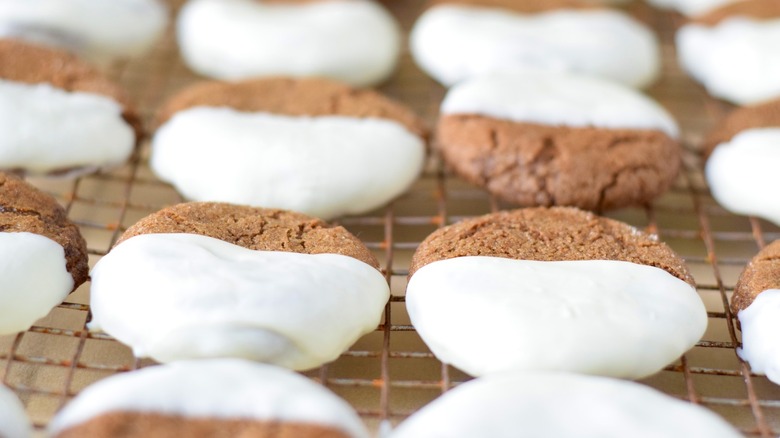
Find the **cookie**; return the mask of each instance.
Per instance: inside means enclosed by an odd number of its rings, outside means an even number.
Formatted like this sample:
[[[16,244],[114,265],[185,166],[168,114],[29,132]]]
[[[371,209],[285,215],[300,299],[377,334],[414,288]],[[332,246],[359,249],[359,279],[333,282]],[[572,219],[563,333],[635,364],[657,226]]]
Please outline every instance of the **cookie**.
[[[186,89],[170,99],[160,112],[161,125],[153,138],[150,165],[159,178],[174,185],[181,194],[193,201],[218,201],[294,210],[326,219],[346,214],[364,213],[383,205],[407,190],[421,172],[425,156],[425,128],[423,122],[407,108],[372,91],[354,89],[336,82],[320,79],[273,78],[235,83],[206,82]]]
[[[189,203],[166,208],[143,219],[126,231],[114,248],[92,270],[91,308],[93,315],[90,330],[102,330],[131,347],[137,357],[151,357],[160,362],[200,358],[237,357],[270,363],[297,370],[310,369],[335,359],[361,336],[376,329],[389,296],[389,287],[374,257],[357,238],[341,227],[333,227],[317,219],[296,213],[217,203]]]
[[[388,78],[395,69],[400,54],[401,42],[400,29],[394,18],[380,4],[370,0],[233,0],[189,0],[181,10],[177,25],[177,36],[183,59],[192,70],[207,77],[230,80],[273,76],[324,77],[342,81],[355,86],[368,86],[377,84]]]
[[[442,104],[436,143],[445,161],[457,174],[503,200],[523,206],[574,206],[594,211],[648,203],[671,187],[679,169],[681,151],[677,140],[678,132],[674,119],[654,101],[628,88],[596,79],[566,74],[525,73],[491,75],[466,81],[450,89]]]
[[[35,321],[47,315],[51,309],[62,302],[69,293],[85,282],[88,276],[88,258],[86,244],[77,227],[67,219],[65,211],[55,199],[12,175],[0,172],[0,335],[24,331],[31,327]]]
[[[572,208],[531,208],[493,214],[463,221],[436,231],[422,242],[412,260],[406,302],[412,324],[437,358],[475,376],[511,370],[538,371],[566,371],[629,378],[641,378],[657,372],[695,345],[707,327],[707,313],[693,285],[692,279],[682,260],[666,245],[626,224]],[[464,316],[471,323],[463,325]]]
[[[780,97],[780,53],[777,49],[780,44],[780,3],[775,1],[755,0],[746,0],[727,5],[701,16],[680,28],[676,36],[677,51],[680,64],[691,76],[703,85],[711,95],[739,105],[753,104]]]
[[[115,375],[90,386],[66,406],[54,419],[48,430],[53,438],[86,437],[139,438],[181,436],[292,437],[309,438],[367,438],[369,434],[352,407],[322,386],[298,374],[276,367],[237,360],[216,360],[186,361]]]
[[[126,161],[132,152],[140,135],[140,120],[124,91],[101,74],[72,55],[60,51],[11,40],[0,40],[0,169],[39,175],[51,175],[76,174],[116,165]]]
[[[33,43],[48,45],[69,50],[95,63],[106,64],[117,59],[140,56],[148,51],[159,38],[167,25],[167,11],[159,0],[31,0],[21,1],[5,0],[0,3],[0,38],[9,38],[25,40]]]
[[[780,350],[777,343],[778,323],[780,319],[780,241],[775,241],[760,251],[750,262],[742,273],[735,288],[731,303],[731,312],[737,316],[742,335],[742,346],[737,351],[740,357],[749,364],[754,373],[765,375],[774,383],[780,384]]]
[[[692,17],[699,16],[713,10],[725,5],[742,0],[648,0],[648,3],[660,8],[675,10],[687,16]]]
[[[643,385],[621,380],[561,373],[510,373],[501,375],[484,377],[460,385],[432,402],[406,420],[391,434],[389,438],[426,437],[445,437],[453,438],[483,436],[506,438],[525,436],[560,438],[571,437],[594,438],[617,438],[629,436],[686,438],[693,437],[710,437],[737,438],[742,436],[721,417],[701,407],[669,396]]]
[[[15,394],[1,384],[0,385],[0,436],[7,438],[28,438],[32,437],[32,426],[28,418],[23,405]]]
[[[776,200],[774,189],[780,182],[776,170],[780,163],[780,100],[774,100],[765,103],[735,110],[719,123],[703,144],[703,152],[707,160],[705,167],[705,175],[713,197],[725,208],[734,213],[761,217],[780,225],[780,206]]]
[[[438,1],[421,15],[414,25],[410,38],[410,47],[416,63],[429,75],[447,87],[481,75],[531,69],[556,72],[565,71],[599,77],[635,87],[644,87],[655,81],[660,71],[660,53],[657,39],[650,29],[622,12],[604,8],[585,7],[583,3],[571,1],[548,1],[514,2],[503,0],[453,0]]]

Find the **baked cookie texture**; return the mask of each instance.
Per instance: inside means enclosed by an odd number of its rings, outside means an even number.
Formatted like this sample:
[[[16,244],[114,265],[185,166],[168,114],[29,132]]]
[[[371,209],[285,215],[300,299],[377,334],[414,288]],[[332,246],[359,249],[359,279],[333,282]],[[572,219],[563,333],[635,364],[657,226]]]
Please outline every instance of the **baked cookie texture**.
[[[732,111],[722,120],[717,123],[714,128],[707,136],[701,146],[702,153],[705,158],[709,157],[718,145],[732,140],[738,134],[749,129],[760,128],[767,128],[780,127],[780,99],[776,99],[770,101],[755,105],[737,108]]]
[[[775,241],[764,248],[751,260],[742,273],[735,287],[731,303],[731,310],[736,315],[741,311],[749,307],[758,296],[763,292],[770,289],[780,289],[780,241]]]

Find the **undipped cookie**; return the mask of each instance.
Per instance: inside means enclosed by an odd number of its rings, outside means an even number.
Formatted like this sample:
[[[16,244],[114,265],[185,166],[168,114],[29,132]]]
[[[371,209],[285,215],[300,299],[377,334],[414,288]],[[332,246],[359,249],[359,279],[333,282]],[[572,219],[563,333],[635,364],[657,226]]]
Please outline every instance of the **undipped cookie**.
[[[693,78],[702,83],[711,95],[741,105],[752,104],[780,97],[780,11],[780,2],[772,0],[746,0],[723,6],[697,18],[680,28],[676,37],[679,61],[682,66]]]
[[[371,90],[356,90],[339,83],[322,79],[273,78],[235,83],[207,82],[187,88],[169,100],[160,112],[161,125],[154,136],[150,165],[161,179],[174,185],[186,198],[196,201],[219,201],[293,210],[327,219],[346,214],[359,214],[380,207],[407,190],[421,172],[425,155],[426,130],[422,121],[409,109]]]
[[[515,1],[507,0],[438,0],[418,18],[410,37],[411,50],[417,64],[437,81],[447,86],[481,75],[527,69],[556,72],[565,71],[596,76],[634,87],[645,87],[657,78],[660,67],[659,43],[651,30],[624,13],[606,8],[597,8],[576,0]]]
[[[412,260],[406,302],[412,324],[437,358],[475,376],[511,370],[567,371],[627,378],[642,378],[658,371],[695,345],[707,327],[707,313],[693,285],[693,281],[682,260],[666,245],[626,224],[572,208],[531,208],[493,214],[463,221],[436,231],[422,242]]]
[[[179,362],[112,376],[87,388],[65,407],[53,420],[49,428],[50,436],[57,438],[91,437],[95,438],[206,437],[280,437],[319,438],[366,438],[370,436],[352,407],[323,387],[300,375],[277,367],[237,360],[224,359]]]
[[[389,288],[374,256],[357,238],[344,229],[298,213],[218,203],[188,203],[166,208],[143,219],[128,229],[109,253],[92,270],[91,309],[94,317],[89,329],[101,329],[131,347],[137,357],[151,357],[160,362],[197,358],[240,357],[300,370],[313,368],[335,359],[361,336],[376,329],[389,296]]]
[[[324,77],[342,81],[355,86],[369,86],[384,81],[394,70],[400,53],[401,37],[400,30],[394,18],[379,4],[371,0],[190,0],[182,9],[178,19],[178,39],[183,58],[192,70],[209,77],[232,80],[271,76]]]
[[[7,438],[30,438],[32,435],[32,426],[28,418],[23,405],[13,392],[0,384],[0,437]]]
[[[490,75],[466,81],[450,89],[442,104],[436,143],[444,159],[459,175],[504,200],[522,206],[559,205],[601,210],[648,203],[668,189],[676,177],[680,163],[677,125],[671,116],[657,103],[629,88],[593,78],[564,74],[525,73]]]
[[[742,334],[742,347],[737,350],[740,357],[749,363],[752,371],[758,374],[763,374],[776,384],[780,384],[780,344],[778,344],[778,333],[780,333],[780,241],[775,241],[760,251],[750,262],[742,273],[735,288],[731,303],[731,310],[738,318]]]
[[[86,281],[88,274],[88,258],[86,244],[77,227],[67,219],[65,211],[55,199],[14,176],[0,172],[0,335],[14,333],[26,330],[37,320],[47,315],[51,309],[61,303],[69,293]]]
[[[712,194],[718,203],[730,211],[740,214],[759,216],[780,225],[780,204],[778,200],[776,190],[780,185],[780,175],[777,170],[780,166],[780,100],[774,100],[759,105],[736,109],[720,122],[706,140],[703,147],[704,154],[707,158],[705,169],[706,178]]]
[[[53,175],[76,174],[121,164],[130,156],[140,135],[140,121],[127,96],[121,88],[74,56],[58,50],[40,47],[13,40],[0,40],[0,169],[17,171],[21,173]]]

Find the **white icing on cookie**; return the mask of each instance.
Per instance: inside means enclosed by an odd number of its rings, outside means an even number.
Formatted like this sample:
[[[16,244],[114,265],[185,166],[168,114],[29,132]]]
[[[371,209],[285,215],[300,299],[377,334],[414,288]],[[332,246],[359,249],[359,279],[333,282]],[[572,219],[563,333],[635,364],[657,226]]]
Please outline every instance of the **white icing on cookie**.
[[[776,128],[759,128],[746,130],[735,136],[728,142],[718,145],[711,154],[705,166],[705,175],[713,196],[718,203],[730,211],[740,214],[759,216],[780,225],[780,205],[777,201],[777,189],[780,185],[780,175],[777,170],[780,166],[780,127]]]
[[[696,24],[685,25],[678,32],[676,40],[678,50],[679,62],[688,73],[705,86],[710,94],[737,104],[744,105],[780,97],[780,19],[764,20],[757,20],[744,17],[734,17],[725,20],[713,27]]]
[[[49,238],[36,234],[25,232],[0,232],[0,335],[15,333],[29,329],[35,321],[47,315],[51,309],[61,303],[72,290],[74,282],[66,267],[67,263],[63,247]]]
[[[32,436],[32,427],[26,413],[23,405],[13,392],[0,384],[0,437],[7,438],[28,438]]]
[[[625,262],[596,260],[543,262],[490,257],[460,257],[428,264],[414,273],[407,288],[406,301],[411,321],[432,352],[441,360],[475,376],[510,370],[568,371],[628,378],[641,378],[657,372],[695,345],[707,327],[707,314],[701,300],[692,286],[659,268]]]
[[[322,386],[296,373],[273,366],[232,359],[175,362],[171,364],[151,367],[110,377],[88,387],[56,416],[49,427],[49,432],[53,435],[108,412],[149,412],[182,416],[190,418],[251,419],[262,421],[279,421],[329,426],[340,430],[355,438],[369,437],[368,432],[352,407]]]
[[[401,39],[399,28],[392,16],[380,5],[370,0],[338,0],[293,4],[275,4],[252,0],[190,0],[181,11],[178,21],[178,39],[184,60],[195,71],[206,76],[223,79],[235,79],[266,76],[319,76],[340,80],[356,86],[366,86],[378,83],[387,78],[395,68],[400,51]]]
[[[740,357],[750,364],[751,370],[756,373],[766,375],[772,382],[780,384],[780,342],[777,341],[780,334],[780,289],[770,289],[761,292],[749,306],[738,313],[742,335],[742,347],[737,350]]]
[[[592,126],[601,128],[661,130],[675,139],[678,135],[678,127],[672,116],[657,103],[636,91],[613,83],[588,77],[564,74],[525,72],[510,74],[493,74],[465,81],[451,88],[443,101],[441,111],[445,114],[475,114],[521,122],[580,127]]]
[[[433,438],[487,437],[496,438],[535,437],[558,438],[621,438],[630,436],[640,438],[737,438],[742,436],[719,416],[701,407],[679,400],[637,383],[599,377],[560,373],[533,373],[521,372],[487,376],[460,385],[423,408],[401,424],[390,438],[428,437]]]
[[[410,39],[411,49],[416,61],[427,73],[446,86],[450,86],[463,80],[486,74],[526,69],[536,69],[546,71],[565,71],[591,75],[637,87],[647,86],[657,78],[661,66],[657,39],[649,29],[621,12],[606,9],[584,10],[558,10],[534,14],[523,14],[503,9],[444,4],[427,10],[415,24]]]
[[[422,170],[425,153],[424,141],[410,132],[402,125],[388,119],[360,118],[340,116],[302,117],[257,113],[244,113],[229,108],[195,107],[178,113],[160,128],[153,139],[151,166],[160,179],[171,183],[188,199],[199,201],[218,201],[292,210],[326,219],[346,214],[358,214],[380,207],[407,190]]]
[[[332,254],[313,255],[285,252],[251,250],[210,237],[190,234],[146,234],[133,237],[120,244],[98,262],[92,272],[91,306],[93,317],[90,329],[101,329],[133,348],[136,357],[151,357],[161,362],[192,358],[239,357],[275,364],[294,369],[310,369],[335,359],[361,336],[376,328],[389,296],[389,287],[381,273],[366,263],[347,256]]]
[[[157,0],[0,0],[0,36],[8,38],[20,38],[31,42],[63,47],[76,52],[94,62],[106,63],[116,58],[138,56],[146,52],[161,35],[167,23],[167,12],[165,7]]]
[[[727,4],[735,2],[740,0],[646,0],[650,3],[657,7],[676,10],[688,16],[694,16],[702,14]]]
[[[36,84],[26,84],[0,79],[0,169],[21,169],[34,174],[43,174],[64,169],[86,167],[105,167],[119,164],[125,161],[132,152],[135,142],[135,131],[122,117],[122,107],[115,101],[106,96],[82,92],[69,92],[44,83]]]

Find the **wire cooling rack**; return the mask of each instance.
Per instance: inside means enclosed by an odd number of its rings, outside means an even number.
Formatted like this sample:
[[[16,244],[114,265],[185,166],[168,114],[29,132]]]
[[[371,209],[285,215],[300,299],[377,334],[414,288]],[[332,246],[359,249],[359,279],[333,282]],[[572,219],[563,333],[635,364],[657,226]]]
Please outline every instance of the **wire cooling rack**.
[[[678,69],[672,44],[674,31],[683,21],[680,16],[657,11],[635,0],[628,9],[634,15],[657,30],[663,42],[664,75],[648,92],[674,113],[683,128],[685,148],[684,169],[672,190],[647,208],[622,209],[606,214],[658,235],[687,260],[709,312],[709,327],[701,343],[663,371],[641,382],[719,413],[747,435],[766,437],[780,435],[780,387],[753,373],[736,357],[739,335],[727,302],[740,272],[749,259],[767,243],[780,238],[779,228],[759,219],[736,216],[725,211],[712,200],[702,176],[701,161],[695,147],[705,132],[730,108],[710,98]],[[469,376],[434,359],[409,323],[403,299],[410,258],[420,241],[436,229],[464,218],[510,208],[448,173],[434,156],[422,177],[408,193],[388,206],[365,215],[340,219],[340,223],[359,236],[378,257],[393,293],[379,328],[359,341],[337,361],[306,374],[330,388],[351,403],[375,432],[386,419],[393,425]],[[133,357],[130,350],[106,335],[87,331],[89,284],[85,284],[26,333],[0,338],[0,379],[20,395],[38,430],[43,430],[57,410],[89,384],[113,374],[153,364]],[[88,241],[91,266],[107,253],[120,234],[140,218],[182,200],[171,187],[158,181],[147,167],[148,144],[144,146],[123,168],[74,180],[34,180],[30,181],[59,198]],[[155,110],[170,94],[198,79],[181,64],[171,31],[148,57],[116,66],[108,73],[129,89],[149,127]],[[444,90],[422,74],[406,54],[395,77],[380,89],[414,108],[433,125]],[[389,0],[385,2],[407,30],[422,8],[420,0]],[[171,3],[175,12],[180,0]]]

